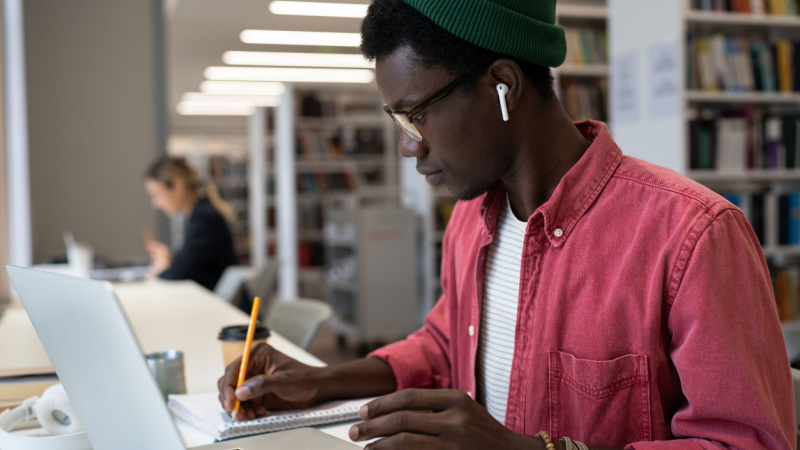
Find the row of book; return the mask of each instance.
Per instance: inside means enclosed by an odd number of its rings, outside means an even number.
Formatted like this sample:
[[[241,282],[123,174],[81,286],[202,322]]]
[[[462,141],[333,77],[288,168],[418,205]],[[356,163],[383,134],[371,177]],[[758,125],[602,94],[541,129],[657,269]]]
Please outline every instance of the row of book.
[[[325,252],[323,244],[320,242],[300,241],[298,244],[298,267],[323,267],[325,263]]]
[[[800,92],[800,42],[783,39],[772,42],[742,37],[730,37],[717,33],[707,36],[697,36],[690,32],[687,36],[687,88],[691,90],[740,92]]]
[[[384,144],[382,130],[369,128],[347,128],[340,130],[323,129],[319,130],[304,130],[298,134],[295,151],[297,156],[301,156],[309,159],[318,160],[338,159],[344,156],[377,155],[384,154]]]
[[[778,235],[776,241],[779,246],[800,246],[800,191],[791,191],[777,194],[777,226]],[[743,211],[751,225],[762,246],[766,244],[766,232],[767,228],[765,216],[767,210],[766,201],[770,194],[764,191],[753,191],[749,192],[728,192],[722,194],[725,198]]]
[[[349,94],[341,93],[305,92],[298,100],[298,104],[296,110],[304,117],[335,117],[348,114],[371,113],[381,107],[380,98],[374,94],[368,93],[353,93]]]
[[[795,266],[779,269],[773,269],[771,274],[776,303],[779,319],[783,322],[795,321],[800,319],[800,267]]]
[[[730,111],[721,116],[711,111],[701,111],[698,118],[689,121],[690,168],[694,170],[715,170],[719,172],[743,172],[747,170],[772,170],[800,168],[800,114],[769,114],[762,109],[749,107],[738,111]]]
[[[449,221],[455,206],[455,199],[447,198],[441,198],[434,204],[434,215],[435,229],[438,231],[444,231]]]
[[[297,184],[299,193],[314,194],[322,194],[334,191],[352,191],[358,189],[359,183],[357,176],[353,173],[349,171],[335,171],[331,172],[323,171],[315,171],[311,172],[305,171],[297,173]]]
[[[567,51],[565,64],[569,64],[581,66],[586,65],[608,65],[607,40],[605,29],[586,27],[565,27],[565,32],[567,43]]]
[[[564,106],[571,118],[576,121],[589,120],[587,119],[607,121],[607,80],[605,79],[583,81],[574,79],[562,79],[560,85],[562,95],[561,99]]]
[[[766,229],[765,216],[767,193],[764,191],[753,191],[751,192],[722,192],[723,197],[742,210],[749,222],[762,246],[766,244]]]
[[[797,0],[693,0],[693,7],[698,10],[720,12],[730,12],[752,14],[768,14],[784,16],[791,16],[800,14],[800,5]]]

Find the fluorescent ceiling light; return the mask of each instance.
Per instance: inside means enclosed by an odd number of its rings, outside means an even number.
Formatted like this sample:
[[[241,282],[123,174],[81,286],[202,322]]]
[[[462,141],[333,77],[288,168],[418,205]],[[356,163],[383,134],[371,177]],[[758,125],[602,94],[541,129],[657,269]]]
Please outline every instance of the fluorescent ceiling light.
[[[329,3],[309,2],[285,1],[274,1],[269,5],[269,9],[273,14],[284,15],[319,16],[338,17],[363,18],[366,14],[368,5],[362,4]]]
[[[285,88],[284,83],[272,82],[252,82],[230,81],[203,81],[200,85],[200,91],[209,94],[257,95],[279,96],[284,92]]]
[[[374,73],[367,69],[329,69],[287,68],[264,68],[242,67],[225,67],[213,66],[205,69],[204,76],[210,80],[260,81],[312,82],[357,83],[371,83],[374,78]]]
[[[250,104],[244,103],[228,103],[206,102],[191,102],[183,101],[178,104],[176,108],[179,114],[184,115],[225,115],[246,116],[251,115],[254,111],[255,107]]]
[[[301,67],[334,67],[357,68],[374,68],[374,62],[367,61],[361,54],[341,54],[307,53],[261,52],[239,51],[226,51],[222,57],[224,63],[232,65],[294,66]]]
[[[295,45],[332,46],[357,47],[360,45],[361,38],[359,33],[308,32],[294,31],[252,30],[245,30],[240,33],[240,38],[242,42],[250,44],[272,44]]]
[[[185,102],[220,103],[245,103],[253,106],[276,107],[280,102],[280,97],[276,96],[254,95],[228,95],[210,94],[198,92],[188,92],[183,94],[181,100]]]

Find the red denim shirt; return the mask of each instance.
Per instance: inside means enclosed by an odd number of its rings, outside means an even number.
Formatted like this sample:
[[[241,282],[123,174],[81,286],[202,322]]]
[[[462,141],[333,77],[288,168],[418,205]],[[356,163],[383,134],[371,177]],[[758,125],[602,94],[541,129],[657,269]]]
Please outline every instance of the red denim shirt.
[[[724,447],[743,449],[795,449],[793,385],[766,263],[760,245],[743,213],[714,192],[672,171],[623,155],[604,124],[592,121],[575,124],[591,144],[579,162],[563,177],[551,198],[528,219],[522,259],[514,355],[511,372],[505,425],[513,431],[532,435],[544,428],[556,439],[565,435],[592,445],[638,449],[703,449]],[[399,388],[456,388],[472,394],[477,390],[475,366],[486,256],[504,194],[500,183],[476,200],[458,202],[443,241],[442,296],[417,333],[371,354],[391,364]]]

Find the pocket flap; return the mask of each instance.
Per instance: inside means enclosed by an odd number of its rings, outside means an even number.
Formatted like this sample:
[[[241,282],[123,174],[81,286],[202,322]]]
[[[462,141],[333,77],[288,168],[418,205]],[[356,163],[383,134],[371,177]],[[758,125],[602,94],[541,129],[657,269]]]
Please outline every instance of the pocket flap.
[[[550,380],[558,379],[589,396],[600,398],[611,395],[618,391],[639,383],[648,383],[649,371],[647,361],[647,355],[635,354],[625,355],[612,360],[594,360],[580,359],[568,353],[557,351],[549,351],[549,360]]]

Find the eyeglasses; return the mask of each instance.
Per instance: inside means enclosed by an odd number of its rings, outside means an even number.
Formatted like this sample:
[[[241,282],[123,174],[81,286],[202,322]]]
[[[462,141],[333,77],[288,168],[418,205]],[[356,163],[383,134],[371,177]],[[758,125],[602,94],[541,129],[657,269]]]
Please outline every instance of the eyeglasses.
[[[383,106],[384,111],[390,116],[397,125],[413,139],[417,141],[422,141],[422,135],[413,122],[414,116],[418,116],[422,111],[437,102],[443,99],[452,92],[457,85],[467,79],[471,72],[463,74],[428,98],[407,111],[392,111],[388,105]]]

